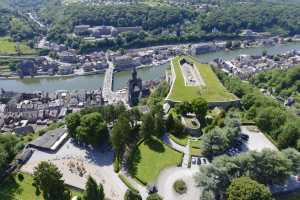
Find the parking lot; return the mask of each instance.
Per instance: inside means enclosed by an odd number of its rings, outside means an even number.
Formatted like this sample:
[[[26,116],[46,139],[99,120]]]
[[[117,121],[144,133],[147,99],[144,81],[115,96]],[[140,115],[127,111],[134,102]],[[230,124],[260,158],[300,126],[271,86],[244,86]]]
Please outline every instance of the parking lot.
[[[204,157],[192,156],[191,159],[191,168],[192,170],[196,170],[200,168],[198,167],[201,165],[208,165],[209,163],[208,159]]]
[[[242,126],[241,128],[242,134],[248,135],[249,136],[249,140],[245,143],[244,148],[245,148],[244,151],[249,151],[249,150],[261,152],[263,149],[269,149],[277,151],[278,150],[276,146],[256,127],[254,126]]]

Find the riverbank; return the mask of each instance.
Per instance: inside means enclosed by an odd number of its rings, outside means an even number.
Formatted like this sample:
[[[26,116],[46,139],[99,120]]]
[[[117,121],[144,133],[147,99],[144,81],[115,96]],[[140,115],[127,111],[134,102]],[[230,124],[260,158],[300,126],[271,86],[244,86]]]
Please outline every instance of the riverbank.
[[[86,76],[99,74],[103,74],[105,73],[105,69],[101,70],[98,70],[90,72],[86,72],[79,74],[73,73],[75,74],[61,75],[40,75],[32,77],[30,76],[26,76],[22,78],[20,78],[19,76],[15,76],[1,77],[0,75],[0,80],[12,80],[25,79],[40,78],[68,78],[82,76]]]
[[[54,91],[62,89],[67,90],[88,90],[99,89],[103,84],[104,78],[104,74],[96,74],[96,75],[65,77],[36,78],[16,79],[10,79],[0,80],[0,88],[13,91],[21,92],[46,91]],[[274,46],[268,47],[264,47],[248,48],[229,51],[225,51],[213,52],[196,56],[197,60],[202,63],[208,63],[212,61],[217,58],[221,58],[225,60],[230,60],[235,58],[240,55],[244,54],[251,55],[261,55],[263,51],[267,50],[268,54],[272,55],[282,53],[293,50],[297,50],[300,51],[300,42],[295,43],[278,44]],[[162,65],[149,67],[150,66],[137,69],[138,75],[143,81],[154,80],[160,80],[165,74],[165,70],[169,68],[169,64],[167,63]],[[126,70],[128,71],[115,72],[114,77],[113,86],[114,90],[118,90],[123,88],[127,86],[128,81],[131,76],[131,70]]]

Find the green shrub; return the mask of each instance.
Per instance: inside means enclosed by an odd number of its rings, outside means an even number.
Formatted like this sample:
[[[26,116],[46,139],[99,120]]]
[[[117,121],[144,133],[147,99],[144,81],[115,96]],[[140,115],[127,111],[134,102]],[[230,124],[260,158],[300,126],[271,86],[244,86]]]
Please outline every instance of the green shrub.
[[[157,193],[152,193],[154,194],[150,194],[147,198],[147,200],[162,200],[162,196],[161,198]]]
[[[21,173],[19,173],[18,176],[18,180],[22,182],[24,179],[24,175]]]
[[[140,194],[130,190],[127,190],[126,194],[125,192],[124,200],[142,200],[142,198]]]
[[[113,163],[114,170],[117,174],[120,170],[121,166],[121,164],[118,158],[116,156]]]
[[[182,194],[186,193],[187,192],[187,188],[186,183],[182,180],[178,180],[173,184],[173,188],[177,193]]]

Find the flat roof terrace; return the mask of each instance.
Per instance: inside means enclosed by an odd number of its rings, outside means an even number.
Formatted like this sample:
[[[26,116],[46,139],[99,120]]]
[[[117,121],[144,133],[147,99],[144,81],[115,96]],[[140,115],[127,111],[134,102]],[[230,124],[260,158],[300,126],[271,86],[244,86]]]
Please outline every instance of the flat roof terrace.
[[[199,72],[196,67],[195,64],[189,62],[185,59],[182,59],[180,62],[180,66],[181,72],[183,76],[185,83],[186,86],[205,86],[205,83]]]
[[[53,130],[46,132],[46,133],[30,143],[29,144],[30,147],[38,148],[38,149],[54,151],[57,150],[57,149],[67,137],[68,136],[67,132],[65,128],[60,128]]]
[[[238,98],[227,90],[222,84],[212,69],[210,65],[206,64],[200,64],[197,60],[190,56],[178,56],[171,60],[171,67],[173,79],[169,94],[166,99],[167,101],[178,102],[187,101],[191,101],[199,97],[203,98],[209,102],[229,102],[238,100]],[[187,62],[189,66],[185,65],[185,62]],[[189,80],[187,85],[187,83],[185,79]],[[192,82],[194,84],[189,84]]]

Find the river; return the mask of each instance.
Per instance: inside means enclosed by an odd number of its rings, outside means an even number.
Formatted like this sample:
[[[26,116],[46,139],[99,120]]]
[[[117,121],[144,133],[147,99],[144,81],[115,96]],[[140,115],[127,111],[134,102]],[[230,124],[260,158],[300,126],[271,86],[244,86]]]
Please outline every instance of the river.
[[[98,89],[102,87],[103,82],[104,78],[104,74],[99,74],[95,75],[83,76],[71,77],[67,77],[35,78],[31,78],[11,80],[0,80],[0,88],[3,88],[5,90],[21,92],[44,91],[67,90],[79,90],[86,89],[84,90]],[[204,54],[196,56],[201,62],[209,62],[218,57],[228,60],[232,59],[242,54],[255,55],[261,55],[264,50],[267,50],[268,54],[276,54],[283,53],[290,50],[294,49],[300,51],[300,42],[296,43],[279,44],[274,46],[268,47],[256,47],[244,49],[240,49],[231,51],[222,51]],[[158,80],[164,75],[165,71],[169,66],[169,64],[165,64],[159,66],[149,67],[138,69],[138,76],[144,80]],[[113,86],[115,90],[120,89],[126,87],[126,84],[131,75],[131,71],[124,71],[115,73]]]

